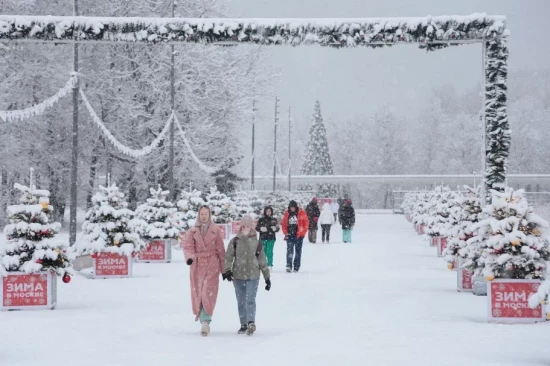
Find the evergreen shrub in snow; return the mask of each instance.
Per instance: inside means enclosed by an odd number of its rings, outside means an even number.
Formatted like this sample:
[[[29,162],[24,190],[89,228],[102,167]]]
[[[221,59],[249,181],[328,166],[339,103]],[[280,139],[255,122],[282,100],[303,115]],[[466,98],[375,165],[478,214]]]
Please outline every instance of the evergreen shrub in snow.
[[[197,218],[200,207],[206,204],[206,202],[202,197],[202,191],[194,190],[190,192],[184,191],[181,194],[181,199],[177,203],[177,207],[178,211],[175,217],[176,223],[180,230],[186,231],[190,229],[195,223]]]
[[[231,198],[234,203],[236,214],[236,220],[240,220],[244,215],[254,213],[254,211],[251,205],[250,197],[248,192],[240,191],[236,191]]]
[[[449,238],[448,245],[444,253],[444,259],[450,264],[454,263],[455,259],[459,257],[466,260],[469,251],[467,241],[475,235],[472,226],[479,221],[482,212],[481,201],[481,187],[473,188],[465,186],[466,193],[465,197],[460,196],[456,198],[457,203],[452,210],[450,216],[451,226],[447,232],[447,237]]]
[[[427,204],[427,214],[424,219],[423,223],[427,226],[426,234],[431,237],[446,236],[449,228],[449,222],[450,214],[457,202],[455,201],[457,196],[449,187],[443,186],[437,186],[433,192],[430,200]]]
[[[237,219],[238,215],[234,202],[228,196],[223,193],[219,192],[216,186],[210,188],[210,193],[206,196],[206,200],[212,211],[213,221],[217,224],[221,224],[228,223]]]
[[[49,203],[50,192],[46,190],[36,190],[35,187],[31,187],[15,184],[14,188],[21,192],[20,205],[14,205],[8,206],[7,211],[10,223],[3,229],[8,241],[0,245],[0,274],[5,276],[10,272],[23,272],[27,273],[50,272],[55,273],[60,276],[72,275],[74,273],[71,266],[72,255],[67,255],[67,248],[61,243],[52,240],[59,231],[61,226],[58,222],[50,222],[53,207]]]
[[[134,228],[141,238],[146,240],[157,239],[176,239],[179,235],[179,230],[174,223],[174,216],[177,211],[177,209],[172,202],[165,200],[170,191],[163,191],[159,185],[157,190],[150,188],[151,197],[147,199],[147,203],[137,206],[135,213],[135,219],[131,222]]]
[[[488,217],[473,227],[478,227],[484,240],[479,243],[477,272],[484,275],[488,281],[496,278],[521,279],[544,279],[546,274],[546,263],[550,258],[548,241],[543,237],[544,231],[548,226],[547,222],[534,213],[524,196],[524,190],[514,190],[508,187],[502,192],[492,190],[492,202],[484,210]]]
[[[104,252],[109,252],[124,255],[131,255],[139,252],[146,246],[135,229],[132,222],[135,213],[127,208],[127,203],[124,199],[124,195],[115,184],[109,187],[99,186],[100,191],[92,197],[92,206],[86,214],[82,228],[83,232],[83,239],[77,246],[78,253],[83,254],[92,254]]]

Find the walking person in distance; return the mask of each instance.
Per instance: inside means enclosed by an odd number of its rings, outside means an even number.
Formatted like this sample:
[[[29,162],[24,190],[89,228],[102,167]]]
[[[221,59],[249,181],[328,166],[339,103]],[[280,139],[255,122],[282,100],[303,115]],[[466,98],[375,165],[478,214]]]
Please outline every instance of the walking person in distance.
[[[322,243],[330,243],[330,231],[332,226],[335,222],[335,217],[329,204],[330,203],[324,203],[319,219],[319,223],[321,227],[322,233]]]
[[[276,239],[276,234],[280,229],[277,219],[273,217],[273,210],[271,206],[266,206],[264,209],[264,214],[258,221],[255,230],[259,232],[260,240],[263,246],[267,259],[268,266],[271,272],[272,271],[273,265],[273,252]]]
[[[351,200],[347,199],[341,209],[340,218],[340,222],[342,227],[343,233],[343,243],[351,243],[352,239],[351,238],[351,232],[354,226],[355,222],[355,212]]]
[[[237,333],[251,335],[256,331],[256,299],[260,276],[260,270],[265,280],[265,290],[269,291],[271,287],[270,274],[264,249],[262,244],[256,237],[256,233],[254,229],[254,221],[251,215],[248,214],[242,217],[239,233],[232,239],[228,245],[225,257],[225,271],[223,275],[223,279],[233,282],[238,305],[239,318],[241,326]]]
[[[183,250],[185,259],[188,266],[190,266],[190,280],[191,296],[193,313],[196,317],[196,321],[200,319],[201,325],[201,336],[207,336],[210,331],[210,325],[217,299],[219,284],[219,278],[224,266],[225,250],[224,244],[220,229],[211,219],[211,212],[209,206],[203,206],[199,209],[199,213],[194,227],[189,230],[186,236]]]
[[[307,205],[306,210],[307,215],[309,223],[308,239],[310,243],[316,243],[317,234],[318,226],[318,221],[320,214],[320,210],[317,202],[317,198],[314,197],[311,202]]]
[[[330,207],[334,215],[334,222],[336,223],[338,220],[338,214],[340,207],[338,200],[333,200]]]
[[[291,200],[288,209],[285,213],[282,220],[281,226],[287,242],[287,262],[286,271],[289,273],[293,271],[298,272],[301,266],[301,258],[302,254],[303,240],[309,228],[309,223],[307,215],[303,209],[299,208],[295,200]]]

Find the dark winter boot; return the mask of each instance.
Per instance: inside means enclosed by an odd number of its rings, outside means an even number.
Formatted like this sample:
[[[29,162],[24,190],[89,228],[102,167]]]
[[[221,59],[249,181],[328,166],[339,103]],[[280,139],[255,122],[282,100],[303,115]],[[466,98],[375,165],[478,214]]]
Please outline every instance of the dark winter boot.
[[[248,328],[246,324],[243,324],[238,331],[238,334],[245,334],[247,332]]]
[[[291,273],[292,272],[292,268],[291,267],[287,267],[286,270],[287,273]]]
[[[251,336],[253,335],[256,330],[256,326],[254,322],[249,322],[248,325],[248,327],[246,331],[246,335]]]

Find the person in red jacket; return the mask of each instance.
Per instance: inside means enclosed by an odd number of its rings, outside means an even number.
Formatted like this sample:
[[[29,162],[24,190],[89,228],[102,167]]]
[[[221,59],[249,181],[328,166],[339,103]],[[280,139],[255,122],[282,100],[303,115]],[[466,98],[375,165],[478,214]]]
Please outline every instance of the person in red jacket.
[[[293,271],[298,272],[300,268],[303,242],[304,238],[308,231],[309,223],[307,215],[305,211],[299,207],[297,203],[293,200],[291,200],[288,209],[285,213],[282,220],[282,229],[285,236],[285,241],[287,241],[287,264],[286,271],[289,273]]]

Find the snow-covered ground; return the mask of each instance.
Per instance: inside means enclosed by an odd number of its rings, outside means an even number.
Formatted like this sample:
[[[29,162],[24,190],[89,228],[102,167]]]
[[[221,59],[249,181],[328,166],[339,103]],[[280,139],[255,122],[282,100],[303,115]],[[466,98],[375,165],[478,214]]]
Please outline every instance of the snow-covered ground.
[[[210,337],[202,338],[199,334],[199,324],[194,322],[189,296],[188,270],[179,250],[172,264],[136,264],[132,279],[93,280],[77,277],[68,285],[59,282],[58,307],[53,311],[0,312],[0,366],[38,365],[164,365],[364,365],[508,365],[513,366],[550,365],[550,322],[533,325],[499,325],[486,323],[486,298],[455,292],[456,274],[447,269],[442,259],[436,257],[436,250],[423,241],[401,215],[379,215],[358,215],[353,244],[341,244],[339,227],[333,234],[333,245],[305,244],[302,271],[298,274],[284,273],[285,257],[284,243],[280,240],[276,243],[273,287],[270,293],[260,289],[258,299],[257,333],[252,337],[236,334],[239,324],[233,288],[226,281],[222,283]]]

